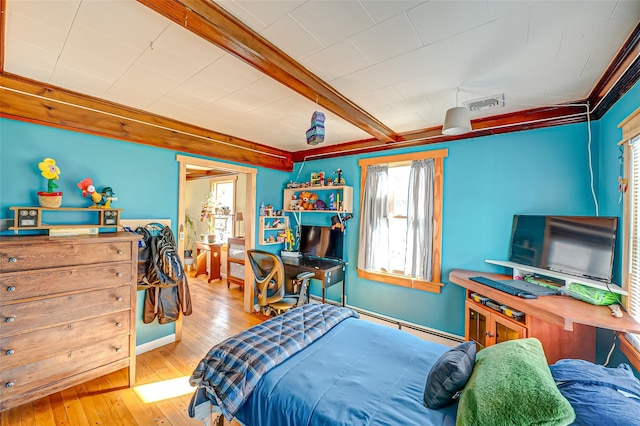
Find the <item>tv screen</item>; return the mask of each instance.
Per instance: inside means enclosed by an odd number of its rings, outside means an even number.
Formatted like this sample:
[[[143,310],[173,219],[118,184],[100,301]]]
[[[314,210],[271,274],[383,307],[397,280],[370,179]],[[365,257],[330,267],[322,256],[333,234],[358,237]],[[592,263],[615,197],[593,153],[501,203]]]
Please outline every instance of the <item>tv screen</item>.
[[[343,259],[343,246],[344,234],[342,230],[338,229],[333,230],[329,227],[323,226],[317,226],[301,225],[300,242],[299,250],[304,255],[328,258]]]
[[[615,248],[618,217],[555,216],[515,215],[513,222],[510,257],[510,261],[522,264],[606,282],[611,282]]]

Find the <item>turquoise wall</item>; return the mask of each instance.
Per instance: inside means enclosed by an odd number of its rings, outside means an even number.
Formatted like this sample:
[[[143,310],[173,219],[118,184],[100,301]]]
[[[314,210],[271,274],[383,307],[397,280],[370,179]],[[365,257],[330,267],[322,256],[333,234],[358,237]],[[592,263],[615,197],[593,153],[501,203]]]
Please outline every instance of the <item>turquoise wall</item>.
[[[83,199],[76,183],[86,177],[91,177],[98,188],[111,186],[119,199],[112,206],[123,209],[122,218],[170,218],[176,236],[179,167],[176,157],[177,152],[128,142],[6,119],[0,119],[0,218],[13,218],[9,206],[38,205],[36,191],[46,190],[46,181],[40,174],[38,163],[47,157],[55,159],[60,169],[59,190],[63,192],[63,206],[89,206],[87,199]],[[257,185],[258,199],[265,197],[276,203],[282,203],[282,187],[289,177],[289,173],[257,167]],[[172,334],[175,329],[174,324],[144,324],[139,313],[137,323],[137,341],[138,345]],[[142,310],[144,292],[138,292],[137,308],[140,314]],[[76,223],[82,223],[88,219],[79,212]],[[6,235],[12,234],[5,230]]]
[[[449,152],[444,164],[443,237],[443,254],[442,259],[444,288],[437,294],[357,278],[357,239],[359,226],[360,172],[357,163],[359,158],[384,155],[374,153],[306,162],[297,180],[308,181],[310,173],[324,170],[329,177],[338,168],[342,169],[348,185],[354,186],[354,203],[355,217],[347,223],[347,258],[349,262],[347,282],[347,303],[359,307],[458,335],[464,335],[464,289],[447,281],[448,273],[455,268],[507,272],[502,268],[486,264],[485,259],[507,260],[513,214],[571,214],[580,215],[595,214],[587,174],[587,124],[570,125],[484,137],[393,151],[399,153],[446,148]],[[317,214],[303,215],[302,223],[317,221]],[[329,294],[336,300],[340,299],[337,286]],[[291,177],[296,178],[302,164],[298,164]]]
[[[329,178],[337,168],[341,168],[348,185],[354,187],[354,218],[347,222],[346,241],[346,259],[349,263],[347,277],[347,304],[459,335],[464,335],[464,290],[448,281],[447,276],[453,267],[491,272],[508,272],[502,268],[486,264],[485,259],[507,259],[512,218],[514,214],[561,214],[594,215],[595,209],[590,186],[587,123],[504,134],[398,150],[393,153],[446,148],[450,154],[445,160],[445,190],[443,210],[443,281],[445,285],[440,295],[359,279],[356,274],[360,174],[357,162],[360,158],[384,155],[373,153],[297,163],[292,174],[258,167],[256,212],[260,202],[282,206],[282,189],[288,180],[307,181],[311,172],[324,170]],[[177,224],[178,165],[173,151],[0,118],[0,217],[10,218],[8,206],[36,204],[35,191],[44,189],[45,181],[39,174],[37,163],[48,156],[56,159],[61,169],[60,187],[65,193],[65,206],[87,205],[74,183],[90,175],[98,186],[112,186],[120,199],[114,206],[124,209],[123,218],[167,217]],[[592,123],[595,191],[600,201],[600,215],[621,215],[621,206],[617,204],[617,142],[620,138],[618,123],[638,106],[640,88],[637,83],[599,122]],[[172,333],[174,327],[168,332],[157,325],[141,326],[138,331],[138,344]],[[303,214],[302,224],[329,224],[330,215]],[[330,299],[339,300],[340,286],[333,286],[328,293]],[[257,246],[274,253],[281,249],[281,245]],[[610,340],[599,335],[599,342],[608,347]],[[318,283],[313,283],[312,292],[319,294]],[[619,261],[615,271],[619,278]]]

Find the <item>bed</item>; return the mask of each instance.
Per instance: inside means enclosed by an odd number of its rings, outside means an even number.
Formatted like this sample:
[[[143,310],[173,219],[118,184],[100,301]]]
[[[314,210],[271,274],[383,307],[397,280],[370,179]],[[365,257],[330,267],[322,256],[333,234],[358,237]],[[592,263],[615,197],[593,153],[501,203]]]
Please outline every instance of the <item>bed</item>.
[[[189,410],[191,416],[206,422],[220,414],[248,426],[317,425],[463,425],[574,424],[579,425],[602,424],[634,425],[640,418],[640,383],[627,367],[606,368],[580,360],[563,360],[551,367],[547,366],[542,347],[536,339],[522,339],[498,344],[475,353],[475,346],[468,342],[453,348],[421,339],[405,332],[362,320],[351,309],[313,303],[294,309],[243,332],[213,347],[195,369],[189,382],[196,387]],[[615,417],[615,422],[607,422],[602,413]],[[599,404],[610,408],[601,411]]]

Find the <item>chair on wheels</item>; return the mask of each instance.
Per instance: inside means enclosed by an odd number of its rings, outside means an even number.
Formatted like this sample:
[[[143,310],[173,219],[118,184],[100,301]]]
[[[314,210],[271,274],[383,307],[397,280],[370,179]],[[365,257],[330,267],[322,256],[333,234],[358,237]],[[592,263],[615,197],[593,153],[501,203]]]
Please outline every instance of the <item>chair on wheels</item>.
[[[276,255],[269,252],[258,250],[247,250],[247,254],[253,271],[258,304],[263,314],[269,315],[273,312],[277,315],[291,308],[301,306],[308,302],[308,282],[310,278],[314,276],[314,272],[303,272],[296,277],[300,283],[298,291],[294,294],[286,294],[286,283],[283,264],[281,259]]]

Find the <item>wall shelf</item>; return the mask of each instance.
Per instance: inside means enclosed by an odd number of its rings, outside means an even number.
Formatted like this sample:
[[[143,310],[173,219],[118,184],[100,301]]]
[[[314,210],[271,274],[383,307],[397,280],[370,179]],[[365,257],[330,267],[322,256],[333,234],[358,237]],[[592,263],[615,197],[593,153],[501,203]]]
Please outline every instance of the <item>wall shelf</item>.
[[[289,226],[289,221],[288,216],[259,216],[259,245],[267,245],[284,244],[285,240],[283,237],[281,241],[277,241],[280,237],[279,234],[286,231]],[[274,226],[277,221],[278,225]]]
[[[285,189],[283,195],[283,211],[287,212],[322,213],[352,213],[353,209],[353,188],[349,186],[318,186],[316,187],[290,188]],[[333,192],[335,197],[334,201],[337,208],[329,210],[306,210],[296,208],[300,193],[305,191],[318,194],[318,199],[323,201],[328,208],[330,205],[330,193]]]

